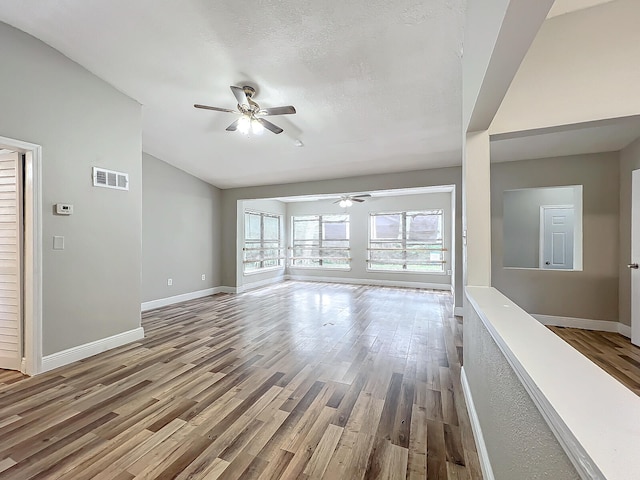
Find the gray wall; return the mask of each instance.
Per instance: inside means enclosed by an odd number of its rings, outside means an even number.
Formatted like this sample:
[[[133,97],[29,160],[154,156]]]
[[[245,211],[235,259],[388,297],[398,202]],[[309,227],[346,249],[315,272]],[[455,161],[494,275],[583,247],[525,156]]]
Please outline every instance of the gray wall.
[[[148,301],[220,286],[221,194],[219,189],[146,153],[143,155],[142,222],[142,302]],[[167,278],[173,279],[173,286],[167,286]],[[200,279],[205,273],[205,280]]]
[[[419,210],[440,209],[444,211],[444,232],[445,248],[449,249],[445,256],[450,263],[451,237],[451,193],[442,193],[415,194],[390,197],[377,197],[368,199],[363,203],[355,203],[346,210],[350,215],[350,252],[352,257],[351,268],[347,270],[323,269],[289,267],[289,273],[296,275],[377,280],[426,283],[445,285],[451,285],[451,276],[446,274],[447,270],[452,269],[449,262],[444,266],[445,274],[423,274],[396,272],[371,272],[367,270],[367,258],[369,219],[369,214],[376,212],[389,212],[407,210]],[[345,213],[345,209],[329,200],[324,201],[288,203],[286,224],[290,225],[290,217],[296,215],[329,214],[338,214]]]
[[[456,231],[455,258],[459,260],[462,256],[461,227],[461,167],[450,167],[446,168],[423,170],[390,174],[372,175],[339,179],[266,186],[239,188],[223,190],[223,224],[235,226],[237,221],[237,201],[243,199],[276,198],[286,196],[353,192],[388,189],[446,185],[456,185],[456,195],[455,230]],[[237,232],[235,228],[224,228],[223,235],[222,285],[236,287]],[[462,268],[456,266],[455,283],[455,305],[462,308],[462,289],[457,287],[462,285]]]
[[[0,106],[0,136],[42,145],[43,319],[43,354],[49,354],[136,328],[140,326],[141,195],[141,106],[41,41],[0,22]],[[92,187],[92,166],[129,173],[130,191],[121,191]],[[53,215],[53,205],[60,202],[74,204],[74,214],[68,217]],[[65,236],[65,250],[52,251],[53,235]]]
[[[495,478],[499,480],[528,479],[526,480],[547,479],[559,480],[580,478],[540,412],[472,306],[465,308],[463,329],[464,343],[464,368]]]
[[[626,265],[631,262],[631,207],[632,171],[640,168],[640,138],[622,150],[620,157],[620,227],[619,231],[620,239],[619,280],[619,321],[627,325],[631,326],[631,272]]]
[[[618,153],[595,154],[491,164],[492,259],[492,284],[529,313],[590,319],[618,321],[619,211],[619,168]],[[565,185],[583,185],[583,271],[524,270],[503,268],[503,220],[502,193],[506,190]]]
[[[579,210],[575,202],[573,187],[556,187],[552,188],[510,190],[503,192],[503,265],[508,267],[531,268],[539,268],[540,230],[540,207],[546,205],[576,205],[576,216]]]

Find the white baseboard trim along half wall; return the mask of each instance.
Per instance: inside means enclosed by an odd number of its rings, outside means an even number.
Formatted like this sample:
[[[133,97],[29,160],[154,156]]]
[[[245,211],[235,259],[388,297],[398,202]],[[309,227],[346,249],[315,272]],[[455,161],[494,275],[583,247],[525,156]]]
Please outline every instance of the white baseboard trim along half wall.
[[[105,338],[74,347],[46,356],[42,357],[42,373],[89,357],[106,351],[144,338],[144,331],[142,327],[124,332]]]
[[[618,333],[628,338],[631,338],[631,327],[616,321],[586,319],[571,317],[552,316],[548,315],[532,314],[532,316],[544,325],[574,328],[599,331]]]
[[[236,287],[227,287],[221,286],[182,294],[141,303],[141,311],[143,312],[185,301],[204,297],[220,293],[236,293]]]
[[[451,284],[442,284],[404,281],[382,280],[347,278],[313,276],[295,275],[286,275],[285,278],[290,280],[333,283],[348,284],[381,286],[398,287],[440,290],[451,291]]]
[[[273,284],[284,282],[285,278],[284,274],[277,276],[253,282],[248,282],[234,289],[235,293],[241,293]]]
[[[461,382],[465,400],[467,407],[474,436],[476,443],[479,460],[484,480],[494,480],[494,476],[491,465],[478,417],[473,400],[468,382],[465,372],[464,367],[461,368]]]

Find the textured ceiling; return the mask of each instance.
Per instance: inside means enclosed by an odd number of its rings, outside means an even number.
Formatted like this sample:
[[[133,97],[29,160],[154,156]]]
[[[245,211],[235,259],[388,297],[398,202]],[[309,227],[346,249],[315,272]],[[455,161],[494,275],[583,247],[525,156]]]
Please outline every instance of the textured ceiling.
[[[105,0],[88,2],[81,0],[21,0],[0,5],[0,19],[46,42],[143,105],[143,150],[222,188],[332,178],[461,164],[461,69],[460,60],[465,0],[359,0],[355,1],[265,0],[253,2],[189,0]],[[257,101],[264,107],[294,104],[297,115],[271,118],[286,131],[282,135],[265,134],[248,138],[223,129],[236,118],[230,114],[193,109],[194,102],[234,109],[236,103],[228,86],[248,84],[258,88]],[[293,146],[298,138],[305,147]]]

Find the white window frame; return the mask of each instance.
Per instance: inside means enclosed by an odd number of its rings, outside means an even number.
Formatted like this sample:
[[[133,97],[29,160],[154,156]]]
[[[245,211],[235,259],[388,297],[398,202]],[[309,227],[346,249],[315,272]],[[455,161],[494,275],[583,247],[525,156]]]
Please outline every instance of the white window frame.
[[[351,217],[348,213],[346,214],[321,214],[295,215],[291,217],[291,240],[289,264],[289,268],[296,269],[314,269],[337,270],[343,271],[351,269],[350,229]],[[316,239],[295,239],[295,225],[296,219],[307,219],[316,217],[318,220],[318,236],[317,245],[297,245],[295,241],[304,242],[311,242]],[[347,238],[343,239],[324,239],[324,225],[331,222],[324,220],[328,217],[343,217],[346,216],[346,228]],[[318,252],[317,256],[313,256],[295,257],[296,249],[305,247],[306,246]],[[340,241],[346,242],[346,247],[324,247],[322,242],[335,242]],[[318,265],[304,265],[296,264],[296,260],[318,260]],[[328,260],[342,260],[346,260],[344,264],[339,264],[325,265],[324,262]],[[347,257],[343,257],[335,256],[336,252],[343,252],[347,251]]]
[[[243,242],[243,275],[250,275],[272,270],[284,269],[284,262],[285,258],[283,242],[283,215],[273,213],[250,210],[245,210],[243,218],[244,223],[243,228],[244,237]],[[277,247],[265,246],[265,242],[273,243],[273,240],[264,238],[264,217],[278,218],[278,230]],[[256,215],[260,217],[260,239],[247,239],[246,230],[246,221],[247,215]],[[247,259],[247,252],[258,251],[260,259]],[[265,257],[265,251],[269,250],[278,250],[277,257]],[[247,266],[256,263],[260,265],[256,268],[247,271]],[[270,262],[274,260],[277,260],[277,265],[270,265],[264,266],[265,262]],[[258,242],[260,246],[253,246]],[[247,242],[251,242],[250,247]]]
[[[440,208],[429,209],[381,212],[373,212],[369,214],[368,240],[367,257],[367,271],[372,272],[397,273],[406,273],[422,275],[442,275],[446,273],[447,251],[445,240],[446,222],[444,209]],[[438,242],[425,242],[424,251],[425,255],[431,252],[441,252],[441,260],[435,261],[428,259],[417,260],[413,262],[407,259],[407,252],[414,251],[421,251],[420,248],[407,249],[407,216],[419,214],[433,214],[438,211],[441,218],[441,227],[440,229],[441,237]],[[401,226],[402,238],[396,239],[373,239],[374,228],[373,226],[375,217],[385,215],[401,215]],[[394,250],[402,252],[403,258],[395,261],[389,260],[383,261],[372,259],[372,252],[378,251],[383,251],[386,249],[379,247],[372,247],[372,244],[379,244],[381,243],[400,243],[402,248]],[[406,265],[428,265],[441,266],[441,270],[423,271],[415,269],[408,269]],[[372,267],[372,264],[382,264],[387,263],[390,265],[402,265],[402,269],[395,270]]]

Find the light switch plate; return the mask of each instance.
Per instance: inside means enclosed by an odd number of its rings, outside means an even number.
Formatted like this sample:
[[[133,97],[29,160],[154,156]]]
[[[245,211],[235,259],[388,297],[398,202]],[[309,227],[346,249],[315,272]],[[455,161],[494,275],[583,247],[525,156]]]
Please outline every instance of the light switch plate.
[[[65,247],[64,240],[64,236],[54,236],[53,239],[53,249],[56,250],[64,250],[64,245]]]

